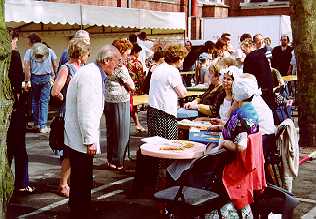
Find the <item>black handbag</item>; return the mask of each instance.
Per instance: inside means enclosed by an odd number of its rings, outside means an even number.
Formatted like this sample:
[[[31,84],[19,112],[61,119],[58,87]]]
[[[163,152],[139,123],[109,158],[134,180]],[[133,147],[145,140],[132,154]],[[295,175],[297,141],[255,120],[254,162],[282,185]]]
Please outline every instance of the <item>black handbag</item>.
[[[63,150],[64,148],[64,118],[61,116],[55,116],[50,126],[49,143],[50,148],[54,151],[55,150]]]

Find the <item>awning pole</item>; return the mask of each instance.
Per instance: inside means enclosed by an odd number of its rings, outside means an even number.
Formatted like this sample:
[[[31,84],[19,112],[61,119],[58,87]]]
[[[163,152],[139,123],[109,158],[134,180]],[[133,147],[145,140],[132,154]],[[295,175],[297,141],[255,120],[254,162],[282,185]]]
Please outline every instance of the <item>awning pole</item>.
[[[83,29],[83,17],[82,6],[80,3],[80,29]]]

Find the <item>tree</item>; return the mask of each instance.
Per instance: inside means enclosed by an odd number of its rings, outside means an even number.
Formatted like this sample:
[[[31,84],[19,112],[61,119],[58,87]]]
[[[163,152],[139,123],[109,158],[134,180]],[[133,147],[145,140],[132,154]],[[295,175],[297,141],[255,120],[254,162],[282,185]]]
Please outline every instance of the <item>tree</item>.
[[[290,0],[292,28],[295,46],[295,53],[297,58],[298,84],[297,98],[299,117],[300,146],[311,146],[316,147],[316,27],[315,23],[316,17],[316,0]]]
[[[10,83],[8,77],[8,69],[10,61],[11,45],[5,23],[4,16],[4,0],[0,0],[0,50],[0,218],[4,218],[5,213],[7,204],[11,196],[13,189],[13,178],[10,167],[8,165],[6,154],[6,135],[9,123],[9,117],[11,113],[12,107],[13,102],[11,96],[11,88]]]

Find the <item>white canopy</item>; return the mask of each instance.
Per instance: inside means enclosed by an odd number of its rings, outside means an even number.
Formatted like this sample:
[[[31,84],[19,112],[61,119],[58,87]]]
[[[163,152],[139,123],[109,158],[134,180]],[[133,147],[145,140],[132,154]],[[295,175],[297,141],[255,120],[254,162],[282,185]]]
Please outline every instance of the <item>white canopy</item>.
[[[62,24],[79,25],[119,27],[145,29],[143,28],[156,29],[172,29],[185,30],[185,14],[181,12],[163,12],[132,8],[125,8],[75,4],[48,2],[24,0],[7,0],[5,3],[5,21],[9,23],[15,22],[16,23],[41,23],[46,24],[50,23],[55,24],[59,23]]]

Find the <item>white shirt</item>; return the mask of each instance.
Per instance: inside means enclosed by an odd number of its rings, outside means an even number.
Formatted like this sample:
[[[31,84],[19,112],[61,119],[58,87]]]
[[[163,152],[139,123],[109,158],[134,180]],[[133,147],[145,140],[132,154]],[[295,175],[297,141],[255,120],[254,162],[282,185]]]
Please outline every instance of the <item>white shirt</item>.
[[[181,86],[185,89],[178,69],[173,66],[166,63],[162,63],[153,71],[150,82],[149,101],[150,107],[163,111],[176,117],[177,115],[177,110],[178,96],[175,89],[177,86]]]
[[[265,102],[261,96],[259,96],[255,95],[251,103],[252,103],[254,107],[257,112],[259,119],[259,127],[260,131],[263,135],[266,134],[271,134],[275,133],[276,128],[274,124],[273,114],[272,111]]]
[[[219,115],[220,119],[226,122],[227,122],[229,118],[228,113],[229,110],[232,104],[232,100],[227,100],[225,97],[224,100],[222,104],[220,106],[219,111]]]

